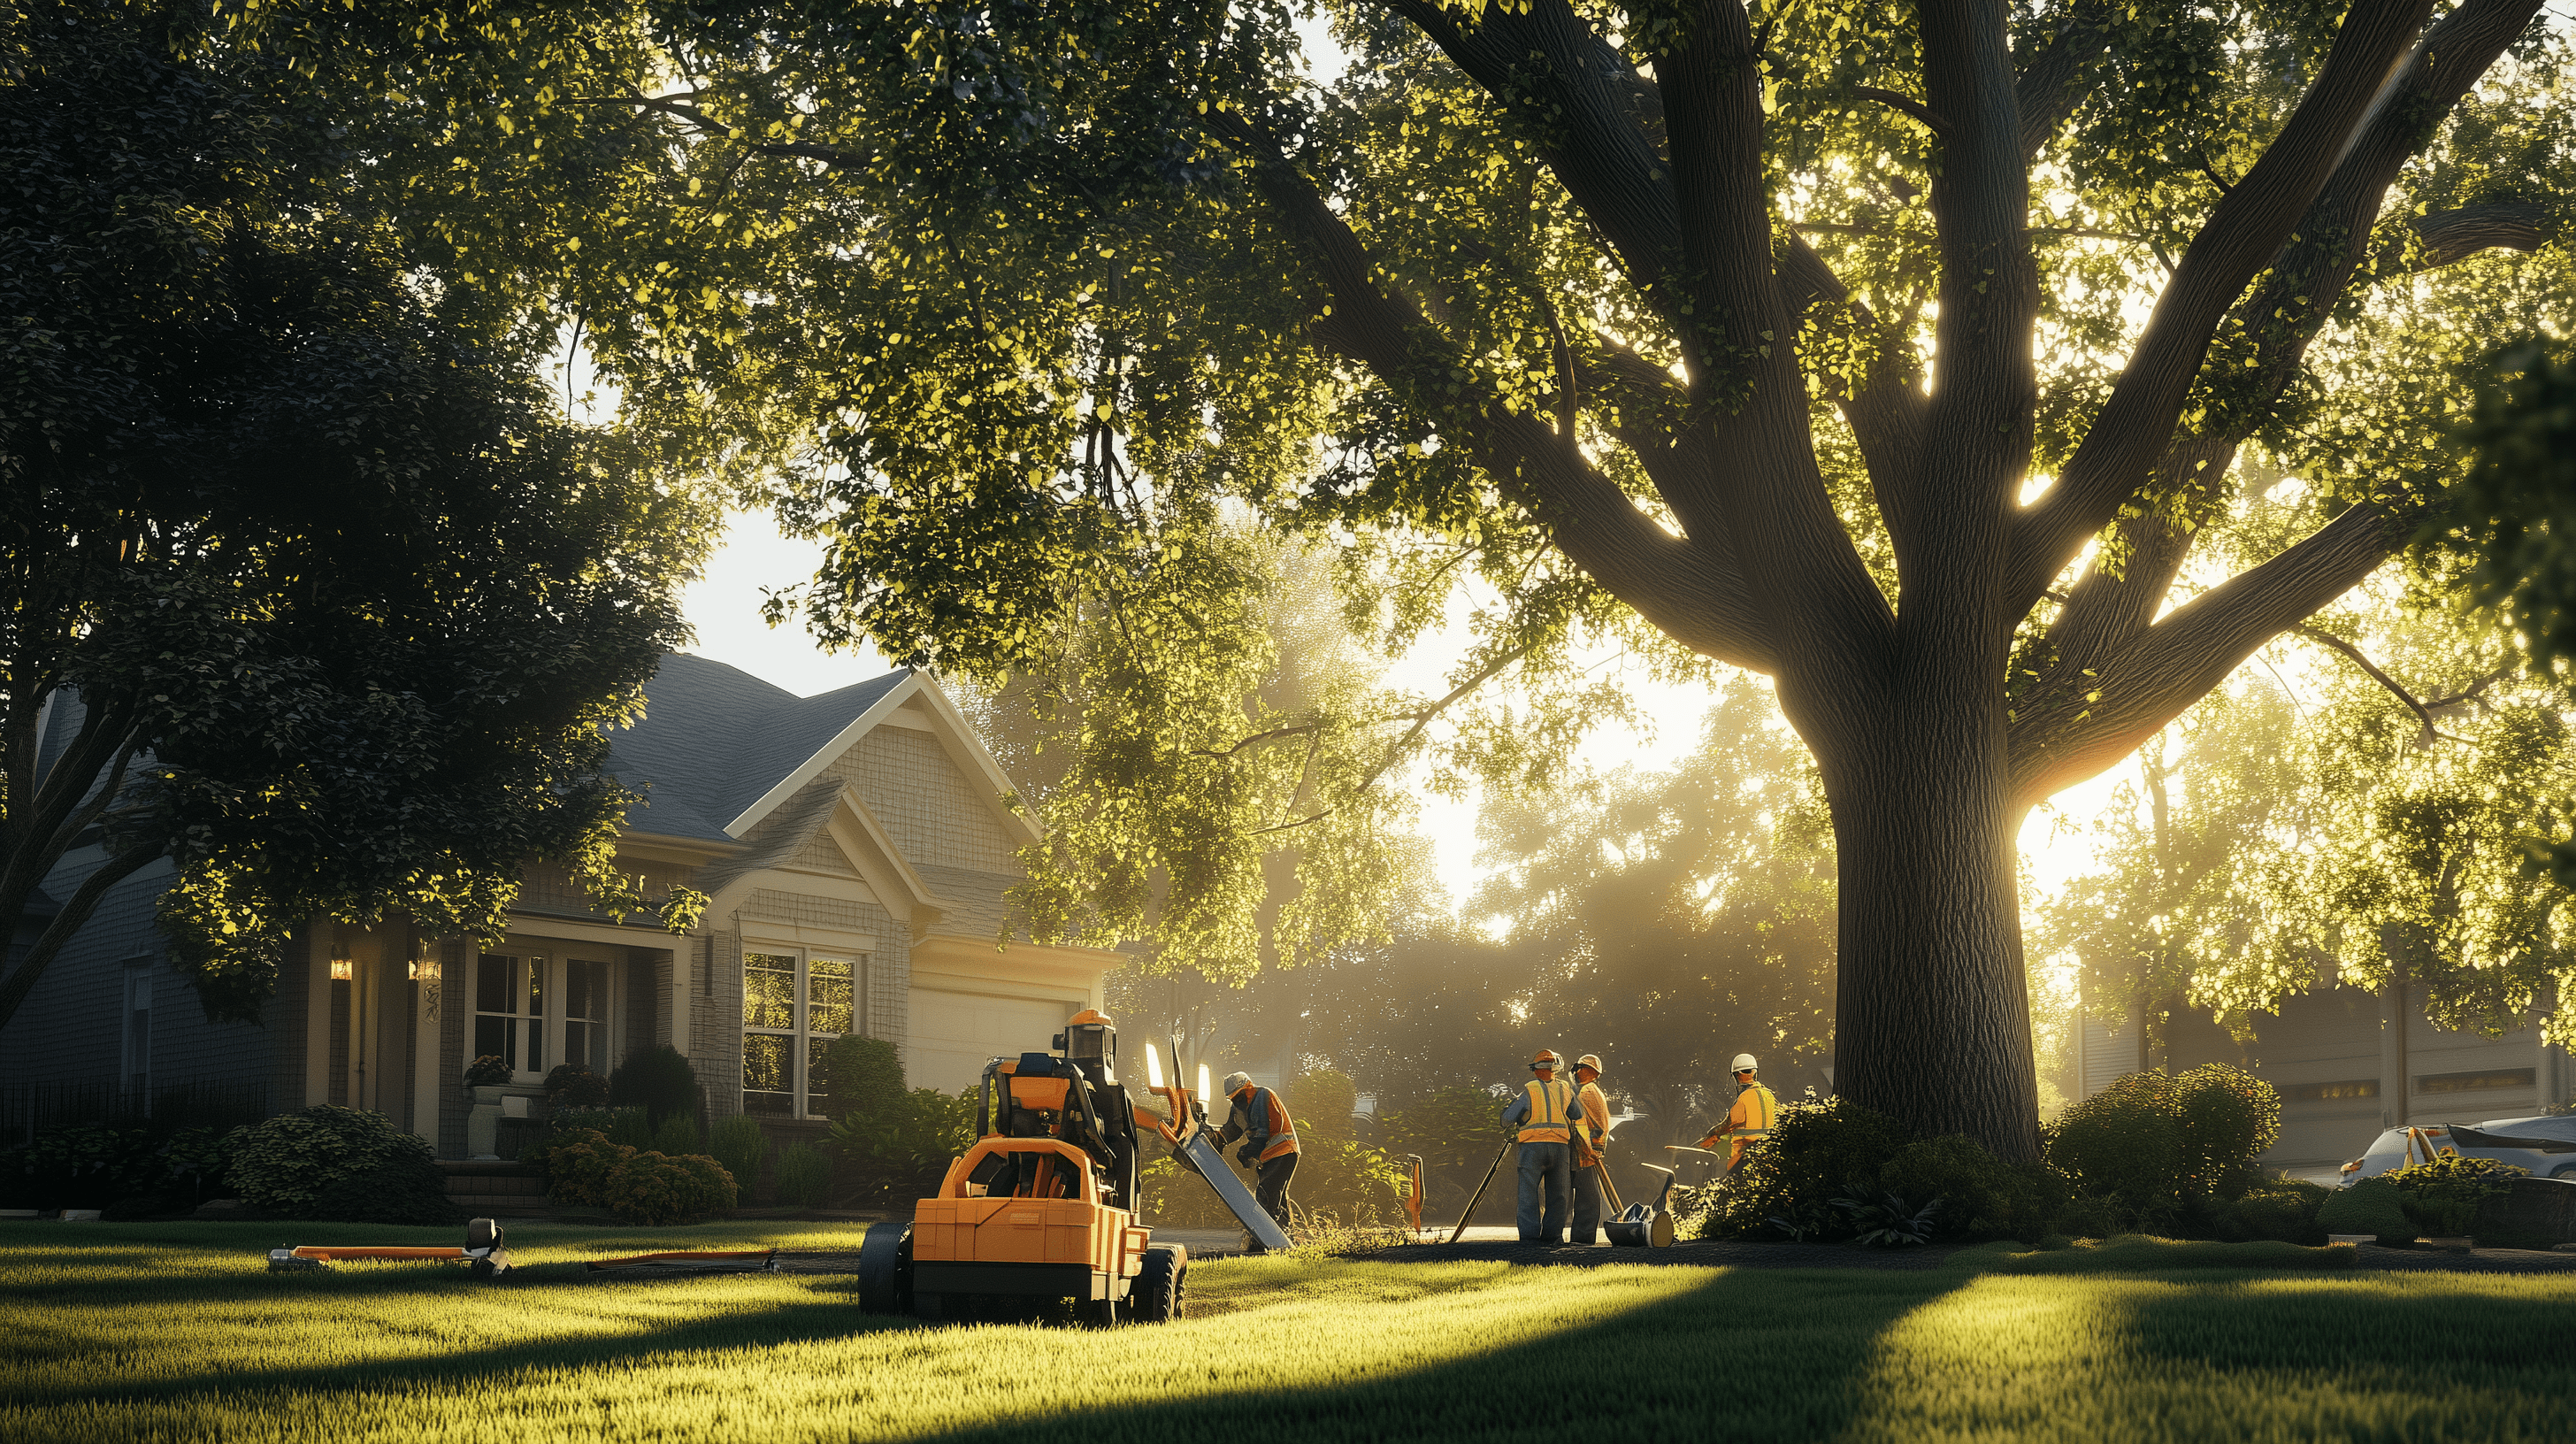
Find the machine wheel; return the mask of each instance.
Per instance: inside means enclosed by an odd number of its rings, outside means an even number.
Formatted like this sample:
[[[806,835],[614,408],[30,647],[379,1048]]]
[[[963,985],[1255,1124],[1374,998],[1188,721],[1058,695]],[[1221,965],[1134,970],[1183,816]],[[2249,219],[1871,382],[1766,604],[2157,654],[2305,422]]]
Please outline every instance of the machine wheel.
[[[1188,1255],[1185,1246],[1164,1244],[1151,1246],[1145,1255],[1140,1273],[1133,1283],[1126,1305],[1129,1318],[1138,1323],[1158,1323],[1180,1318],[1184,1312]]]
[[[2571,1164],[2553,1170],[2549,1176],[2553,1179],[2561,1179],[2576,1180],[2576,1164]]]
[[[887,1222],[872,1225],[863,1239],[858,1268],[859,1302],[863,1312],[873,1314],[895,1314],[913,1311],[910,1225]]]

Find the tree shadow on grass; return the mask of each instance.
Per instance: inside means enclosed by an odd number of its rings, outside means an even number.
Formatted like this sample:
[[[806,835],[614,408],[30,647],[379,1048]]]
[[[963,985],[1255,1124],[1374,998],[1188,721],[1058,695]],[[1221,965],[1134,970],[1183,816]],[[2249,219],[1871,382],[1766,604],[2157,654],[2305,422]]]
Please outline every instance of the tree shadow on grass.
[[[1211,1375],[1197,1352],[1175,1372],[1175,1395],[1114,1408],[975,1425],[937,1434],[944,1444],[1094,1444],[1101,1439],[1240,1444],[1446,1438],[1555,1444],[1640,1440],[1809,1440],[1834,1435],[1858,1406],[1880,1336],[1904,1316],[1971,1280],[1965,1272],[1726,1271],[1655,1301],[1595,1318],[1569,1317],[1537,1336],[1501,1331],[1479,1348],[1438,1364],[1342,1381],[1245,1386]],[[1354,1317],[1353,1327],[1402,1329],[1401,1305],[1394,1320]],[[1262,1358],[1234,1356],[1221,1364],[1261,1366]]]
[[[221,1393],[231,1395],[288,1392],[321,1396],[411,1386],[476,1385],[523,1370],[597,1368],[654,1356],[810,1343],[883,1330],[918,1327],[916,1320],[875,1318],[862,1314],[854,1301],[823,1296],[779,1300],[776,1305],[625,1329],[611,1334],[552,1338],[507,1345],[456,1347],[429,1354],[246,1368],[231,1360],[209,1369],[103,1382],[50,1383],[28,1365],[45,1357],[80,1357],[81,1349],[11,1350],[16,1364],[0,1387],[0,1405],[30,1409],[107,1397],[125,1401]],[[458,1294],[457,1307],[507,1307],[506,1296]]]

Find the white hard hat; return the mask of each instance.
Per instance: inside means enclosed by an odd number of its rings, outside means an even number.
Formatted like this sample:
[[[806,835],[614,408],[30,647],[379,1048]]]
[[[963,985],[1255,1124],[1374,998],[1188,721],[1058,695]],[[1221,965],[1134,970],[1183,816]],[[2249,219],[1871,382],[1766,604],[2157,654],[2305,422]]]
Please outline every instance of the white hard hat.
[[[1736,1073],[1757,1071],[1757,1065],[1755,1057],[1747,1052],[1736,1055],[1731,1065],[1730,1071]]]
[[[1242,1090],[1254,1086],[1254,1081],[1247,1072],[1237,1071],[1227,1075],[1220,1085],[1223,1093],[1229,1097]]]

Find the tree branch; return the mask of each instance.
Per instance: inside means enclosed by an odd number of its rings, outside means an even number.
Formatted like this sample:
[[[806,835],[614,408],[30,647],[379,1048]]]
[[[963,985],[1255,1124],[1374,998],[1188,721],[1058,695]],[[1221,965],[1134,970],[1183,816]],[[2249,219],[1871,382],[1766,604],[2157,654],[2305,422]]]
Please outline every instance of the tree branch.
[[[1852,93],[1862,98],[1869,99],[1898,110],[1921,123],[1939,139],[1947,140],[1954,131],[1951,123],[1923,103],[1896,92],[1870,86],[1855,86]]]
[[[1435,413],[1450,418],[1504,493],[1538,518],[1568,557],[1659,629],[1706,655],[1764,672],[1776,668],[1775,652],[1718,525],[1712,545],[1673,537],[1642,514],[1620,489],[1544,426],[1486,399],[1468,405],[1444,404]],[[1465,371],[1465,363],[1410,302],[1383,291],[1359,239],[1313,188],[1250,124],[1229,113],[1209,117],[1212,127],[1252,160],[1255,183],[1289,230],[1306,241],[1332,301],[1330,314],[1309,324],[1314,340],[1402,391],[1426,375],[1445,385]]]
[[[2435,718],[2428,705],[2370,660],[2357,646],[2310,623],[2302,623],[2286,629],[2291,633],[2323,645],[2341,654],[2416,714],[2422,723],[2422,746],[2430,746],[2433,739],[2465,740],[2440,731]]]
[[[0,1026],[5,1026],[62,947],[88,921],[109,889],[163,854],[163,847],[158,841],[132,847],[111,857],[83,880],[16,967],[0,983]]]
[[[2058,21],[2034,53],[2023,59],[2015,86],[2020,148],[2025,161],[2035,158],[2082,101],[2087,89],[2083,83],[2108,52],[2108,22],[2115,8],[2108,0],[2077,0]]]
[[[2015,803],[2025,807],[2113,765],[2215,686],[2263,644],[2299,623],[2367,577],[2410,537],[2416,518],[2366,503],[2349,508],[2322,528],[2269,560],[2177,608],[2152,627],[2126,639],[2103,658],[2096,678],[2054,676],[2018,700],[2008,732]]]
[[[2205,487],[2204,507],[2216,504],[2238,446],[2268,416],[2270,406],[2296,379],[2306,350],[2352,278],[2362,245],[2401,167],[2432,134],[2427,116],[2446,113],[2528,24],[2540,0],[2471,0],[2438,23],[2388,88],[2371,119],[2298,226],[2296,237],[2274,261],[2272,279],[2237,305],[2232,323],[2257,338],[2256,400],[2217,417],[2210,433],[2173,435],[2149,477],[2157,491]],[[2115,577],[2107,570],[2108,554],[2090,566],[2075,588],[2075,600],[2051,627],[2060,666],[2070,678],[2097,664],[2107,648],[2148,625],[2193,542],[2189,516],[2179,530],[2163,517],[2145,516],[2114,523],[2133,550],[2132,564]],[[2499,207],[2500,213],[2437,223],[2431,232],[2464,249],[2479,240],[2525,235],[2536,220],[2526,211]]]
[[[2119,381],[2053,488],[2022,514],[2016,527],[2007,609],[2019,616],[2082,545],[2112,519],[2164,449],[2211,338],[2248,283],[2273,257],[2337,169],[2351,138],[2371,119],[2397,61],[2421,30],[2433,0],[2359,0],[2347,14],[2318,79],[2272,144],[2233,192],[2219,202],[2163,292]]]

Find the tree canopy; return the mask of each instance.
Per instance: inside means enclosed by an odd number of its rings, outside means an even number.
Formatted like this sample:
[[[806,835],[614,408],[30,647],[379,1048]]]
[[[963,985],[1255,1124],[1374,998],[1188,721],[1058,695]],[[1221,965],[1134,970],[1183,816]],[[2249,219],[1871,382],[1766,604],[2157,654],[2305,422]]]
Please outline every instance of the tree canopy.
[[[1557,682],[1580,647],[1623,644],[1677,672],[1762,671],[1818,763],[1838,836],[1841,1078],[1847,1093],[1929,1131],[1970,1131],[2019,1156],[2037,1137],[2011,839],[2031,805],[2133,752],[2264,644],[2379,569],[2443,500],[2460,464],[2438,441],[2460,346],[2564,309],[2564,45],[2535,25],[2538,0],[2356,0],[2349,5],[1690,3],[1343,1],[1325,7],[1350,66],[1311,76],[1286,7],[1267,3],[737,4],[384,7],[311,2],[245,10],[244,36],[391,105],[377,171],[434,265],[518,309],[575,320],[656,437],[772,486],[789,520],[831,542],[825,571],[798,601],[819,632],[999,683],[1086,612],[1156,616],[1161,560],[1234,517],[1331,541],[1379,642],[1404,647],[1471,581],[1485,600],[1458,682],[1519,681],[1509,727],[1461,727],[1465,761],[1521,761],[1606,704]],[[2257,463],[2296,478],[2268,549],[2222,558],[2200,544]],[[1137,771],[1131,821],[1182,806],[1256,850],[1254,812],[1163,796]],[[1165,611],[1221,670],[1240,616]]]
[[[0,380],[0,532],[7,577],[0,649],[0,916],[17,917],[50,873],[70,883],[50,924],[0,984],[1,1023],[112,886],[162,858],[178,868],[161,920],[210,1017],[256,1018],[290,931],[321,915],[366,923],[399,909],[429,932],[498,935],[527,857],[567,862],[612,908],[656,910],[678,928],[695,920],[690,895],[645,900],[612,866],[625,792],[602,773],[606,727],[634,714],[659,655],[682,636],[673,593],[709,534],[712,507],[613,436],[570,427],[529,376],[488,356],[423,294],[381,216],[346,203],[354,155],[285,65],[185,59],[177,31],[100,6],[30,6],[0,25],[9,79],[0,89],[0,313],[12,318]],[[62,741],[40,767],[41,724]]]

